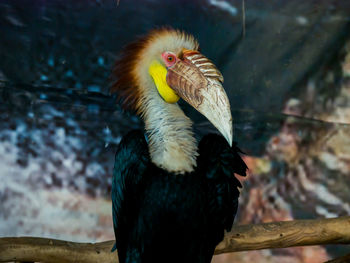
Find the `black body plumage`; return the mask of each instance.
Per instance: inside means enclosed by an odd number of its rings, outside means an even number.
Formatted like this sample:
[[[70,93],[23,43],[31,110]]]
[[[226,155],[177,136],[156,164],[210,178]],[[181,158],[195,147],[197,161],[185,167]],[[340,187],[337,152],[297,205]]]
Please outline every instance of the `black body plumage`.
[[[239,155],[239,150],[236,146],[230,147],[223,137],[214,134],[205,136],[199,144],[199,155],[197,159],[197,167],[194,172],[185,174],[172,174],[156,166],[151,162],[148,151],[148,146],[143,133],[139,131],[132,131],[122,139],[116,154],[112,185],[113,217],[114,228],[119,259],[121,263],[157,262],[177,262],[206,263],[210,262],[216,246],[223,238],[224,230],[230,231],[237,210],[239,193],[238,189],[241,185],[234,175],[235,173],[245,176],[247,167]]]

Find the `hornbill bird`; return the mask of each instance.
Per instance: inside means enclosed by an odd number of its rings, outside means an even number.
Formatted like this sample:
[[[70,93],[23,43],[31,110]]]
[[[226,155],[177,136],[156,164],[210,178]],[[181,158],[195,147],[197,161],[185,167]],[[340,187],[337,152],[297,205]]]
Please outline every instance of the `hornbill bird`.
[[[195,263],[210,262],[216,246],[223,238],[225,230],[230,231],[237,211],[240,183],[234,174],[245,176],[247,167],[239,155],[240,151],[232,141],[232,117],[228,98],[222,86],[223,76],[211,61],[199,52],[199,44],[193,36],[181,31],[168,28],[152,30],[149,34],[126,46],[115,66],[112,74],[117,77],[111,86],[111,92],[116,92],[121,96],[123,103],[136,111],[144,121],[146,131],[132,131],[125,136],[120,143],[115,157],[111,192],[114,229],[116,241],[113,250],[117,249],[120,263],[143,262],[188,262]],[[186,116],[177,103],[180,97],[207,118],[220,132],[223,136],[214,134],[206,135],[198,145],[191,128],[193,122]]]

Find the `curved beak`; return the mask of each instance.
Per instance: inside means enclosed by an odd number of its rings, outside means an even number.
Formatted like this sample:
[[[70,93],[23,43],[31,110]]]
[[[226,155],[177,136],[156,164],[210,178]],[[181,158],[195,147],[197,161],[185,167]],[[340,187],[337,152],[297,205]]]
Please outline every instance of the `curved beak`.
[[[230,146],[232,146],[233,129],[232,128],[232,118],[229,100],[222,85],[223,78],[220,72],[210,60],[197,51],[189,50],[183,50],[183,60],[178,59],[176,63],[171,67],[168,70],[166,79],[169,86],[183,99],[191,105],[208,119],[220,132],[226,139]]]

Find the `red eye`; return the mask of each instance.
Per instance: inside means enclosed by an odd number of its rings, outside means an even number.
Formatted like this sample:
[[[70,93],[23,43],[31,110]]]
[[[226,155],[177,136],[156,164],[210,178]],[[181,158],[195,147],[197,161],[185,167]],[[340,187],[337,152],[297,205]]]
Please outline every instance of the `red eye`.
[[[175,54],[171,52],[167,51],[166,51],[162,53],[162,59],[166,67],[169,67],[167,68],[174,66],[177,61],[177,58]]]

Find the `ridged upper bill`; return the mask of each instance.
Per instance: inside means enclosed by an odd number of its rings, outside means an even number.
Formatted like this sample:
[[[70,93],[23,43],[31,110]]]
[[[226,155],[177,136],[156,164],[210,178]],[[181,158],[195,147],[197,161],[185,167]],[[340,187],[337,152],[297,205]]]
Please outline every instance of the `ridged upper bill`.
[[[178,60],[172,67],[168,68],[167,77],[167,82],[170,87],[176,91],[178,95],[191,105],[208,119],[221,133],[226,139],[231,147],[233,134],[232,125],[232,118],[229,100],[222,85],[223,77],[220,72],[210,60],[197,51],[189,50],[183,50],[183,58]]]

